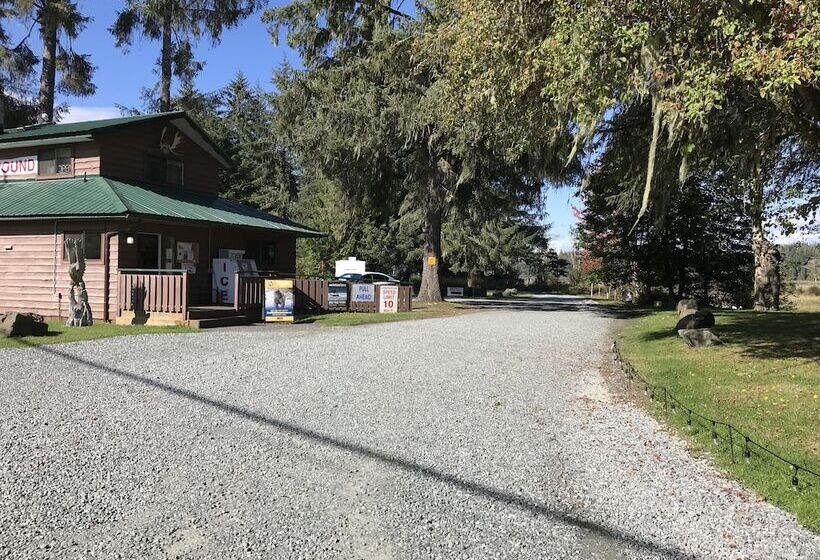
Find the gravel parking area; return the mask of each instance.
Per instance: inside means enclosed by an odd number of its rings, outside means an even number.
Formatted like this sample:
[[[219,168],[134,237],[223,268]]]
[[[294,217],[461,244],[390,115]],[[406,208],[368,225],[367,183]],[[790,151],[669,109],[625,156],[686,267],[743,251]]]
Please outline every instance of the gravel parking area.
[[[722,477],[638,409],[611,396],[600,372],[608,363],[610,317],[571,298],[543,298],[449,318],[345,328],[284,327],[232,329],[202,333],[118,338],[62,346],[0,351],[0,558],[580,558],[820,559],[820,540],[784,513]]]

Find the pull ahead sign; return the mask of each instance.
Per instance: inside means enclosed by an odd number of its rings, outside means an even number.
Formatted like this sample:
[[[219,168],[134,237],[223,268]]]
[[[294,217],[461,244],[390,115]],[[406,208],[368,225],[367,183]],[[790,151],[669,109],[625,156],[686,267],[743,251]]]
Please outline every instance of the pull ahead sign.
[[[36,175],[38,168],[38,161],[36,156],[26,156],[24,157],[12,158],[4,159],[0,158],[0,174],[7,177],[14,176]]]

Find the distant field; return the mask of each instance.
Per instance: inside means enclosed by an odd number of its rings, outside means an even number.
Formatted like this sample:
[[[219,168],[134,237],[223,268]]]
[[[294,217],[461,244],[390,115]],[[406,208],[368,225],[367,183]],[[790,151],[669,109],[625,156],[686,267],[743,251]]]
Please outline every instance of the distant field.
[[[820,296],[809,295],[807,294],[797,293],[790,296],[791,301],[796,311],[809,312],[820,312]]]
[[[750,311],[721,311],[716,313],[718,335],[725,341],[725,346],[696,349],[688,348],[672,329],[678,316],[673,312],[650,312],[619,333],[619,343],[625,356],[643,377],[652,383],[665,386],[680,399],[708,416],[728,422],[790,459],[820,473],[820,297],[800,296],[793,298],[794,310],[765,313]],[[800,491],[791,490],[788,468],[778,464],[767,465],[754,457],[748,464],[741,459],[732,465],[726,444],[721,452],[716,452],[707,428],[689,435],[681,414],[669,417],[669,422],[682,428],[701,449],[711,453],[717,463],[769,499],[795,514],[806,525],[820,532],[820,480],[805,475],[800,478]]]

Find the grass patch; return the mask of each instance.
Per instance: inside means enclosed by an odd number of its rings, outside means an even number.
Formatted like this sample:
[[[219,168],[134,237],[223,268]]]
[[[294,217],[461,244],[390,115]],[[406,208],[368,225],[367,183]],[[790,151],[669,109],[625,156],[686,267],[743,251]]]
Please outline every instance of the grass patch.
[[[49,335],[42,337],[0,338],[0,348],[19,348],[38,345],[57,344],[130,335],[165,333],[198,332],[194,329],[181,326],[162,327],[137,325],[117,325],[100,322],[88,327],[67,327],[63,321],[49,321]]]
[[[468,312],[470,308],[461,304],[450,302],[422,303],[413,302],[413,311],[408,312],[388,313],[331,313],[305,316],[296,318],[295,323],[315,323],[325,326],[354,326],[375,323],[380,323],[452,316]]]
[[[709,417],[730,423],[757,441],[783,456],[816,472],[820,472],[820,313],[800,310],[798,306],[795,311],[763,313],[748,311],[716,311],[716,331],[726,344],[718,347],[690,348],[672,331],[678,316],[673,312],[653,312],[634,321],[619,334],[618,339],[623,354],[648,382],[664,386],[675,396],[695,410]],[[670,423],[681,428],[700,449],[709,453],[717,464],[768,499],[794,514],[809,528],[820,532],[820,480],[802,472],[798,492],[791,488],[789,467],[754,456],[747,463],[742,457],[742,441],[735,440],[735,463],[731,460],[728,443],[721,439],[718,445],[713,444],[710,426],[687,428],[684,413],[667,415]],[[662,405],[654,404],[651,409],[658,415],[664,414]]]

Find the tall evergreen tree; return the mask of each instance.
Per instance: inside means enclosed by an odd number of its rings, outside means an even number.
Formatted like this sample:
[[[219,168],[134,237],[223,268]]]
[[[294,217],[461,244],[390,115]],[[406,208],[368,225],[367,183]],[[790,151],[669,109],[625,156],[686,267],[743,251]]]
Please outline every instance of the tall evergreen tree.
[[[130,45],[136,33],[161,43],[160,55],[157,62],[159,70],[159,110],[163,112],[171,110],[172,97],[171,88],[173,75],[183,80],[192,78],[202,69],[202,63],[195,60],[193,53],[193,45],[203,37],[208,37],[214,45],[218,44],[223,30],[234,26],[265,4],[263,0],[127,0],[125,7],[117,13],[117,18],[110,30],[115,38],[117,47],[126,48]]]
[[[277,38],[280,26],[288,30],[288,42],[302,53],[306,71],[287,71],[279,74],[280,101],[283,117],[293,133],[300,164],[309,166],[341,186],[351,207],[381,208],[389,217],[394,201],[399,203],[398,219],[415,225],[421,233],[421,284],[418,296],[424,300],[441,300],[440,273],[443,269],[442,227],[451,208],[477,200],[477,193],[491,189],[510,197],[531,197],[542,185],[527,174],[520,160],[502,166],[501,157],[486,148],[478,128],[473,135],[445,134],[429,109],[429,96],[439,95],[430,68],[419,69],[412,50],[421,28],[400,15],[389,4],[303,0],[266,13],[265,19],[275,24],[272,32]]]
[[[225,191],[228,196],[245,201],[265,210],[284,216],[291,214],[297,188],[294,166],[290,154],[283,141],[285,132],[279,124],[271,96],[257,87],[251,87],[244,75],[240,71],[222,92],[224,138],[226,150],[232,158],[235,167],[228,171],[224,177]]]
[[[52,122],[55,117],[55,92],[77,96],[92,96],[97,89],[92,81],[94,68],[90,61],[90,55],[75,52],[72,47],[72,43],[84,29],[90,19],[80,13],[76,3],[68,0],[16,0],[14,4],[17,17],[38,28],[41,41],[40,75],[37,99],[38,120],[42,122]]]
[[[30,119],[34,113],[33,104],[20,100],[25,99],[26,82],[33,73],[37,60],[27,43],[28,35],[19,40],[13,40],[8,34],[8,30],[3,26],[6,22],[18,16],[18,12],[15,0],[0,0],[0,126],[9,127],[32,122]]]

